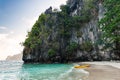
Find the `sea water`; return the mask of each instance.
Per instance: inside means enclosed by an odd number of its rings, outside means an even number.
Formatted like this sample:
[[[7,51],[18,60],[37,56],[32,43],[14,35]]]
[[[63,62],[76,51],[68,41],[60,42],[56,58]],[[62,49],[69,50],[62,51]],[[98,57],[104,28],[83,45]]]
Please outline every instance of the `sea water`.
[[[0,61],[0,80],[87,80],[88,72],[85,71],[81,69],[74,69],[73,64],[23,64],[23,62],[9,61]]]

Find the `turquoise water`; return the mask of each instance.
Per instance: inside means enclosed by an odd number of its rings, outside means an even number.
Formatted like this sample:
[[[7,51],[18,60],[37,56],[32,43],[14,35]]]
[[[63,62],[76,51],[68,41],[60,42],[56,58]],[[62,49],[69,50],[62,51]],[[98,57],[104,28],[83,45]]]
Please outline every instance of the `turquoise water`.
[[[6,61],[0,61],[0,80],[80,80],[80,75],[83,76],[83,74],[82,70],[77,70],[77,71],[73,69],[73,64],[23,64],[23,62]],[[76,73],[78,74],[79,71],[79,75],[75,75],[77,74]]]

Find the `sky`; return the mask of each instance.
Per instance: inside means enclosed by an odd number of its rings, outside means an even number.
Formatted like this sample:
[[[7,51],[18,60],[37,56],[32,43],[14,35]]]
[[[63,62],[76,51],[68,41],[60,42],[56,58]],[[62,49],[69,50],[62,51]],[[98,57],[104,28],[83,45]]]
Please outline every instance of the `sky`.
[[[7,56],[11,56],[17,54],[22,53],[24,47],[20,44],[20,43],[24,42],[27,34],[27,32],[31,30],[32,26],[38,18],[38,16],[42,13],[48,8],[51,6],[54,8],[60,8],[58,7],[62,4],[65,4],[66,2],[66,0],[0,0],[0,60],[5,60]]]

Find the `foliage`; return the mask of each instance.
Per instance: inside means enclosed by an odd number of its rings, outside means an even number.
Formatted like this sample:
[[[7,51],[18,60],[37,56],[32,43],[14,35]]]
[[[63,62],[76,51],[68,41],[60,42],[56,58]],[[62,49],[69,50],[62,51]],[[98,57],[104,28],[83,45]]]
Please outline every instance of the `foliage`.
[[[98,1],[96,0],[85,0],[85,10],[90,10],[94,8],[96,8],[95,3],[96,2]]]
[[[72,53],[78,48],[78,44],[76,42],[72,42],[67,46],[66,51],[67,49],[67,53]]]
[[[48,46],[53,49],[57,51],[58,50],[60,45],[59,44],[57,41],[52,41],[48,43],[49,45]]]
[[[49,49],[48,52],[49,56],[51,56],[55,54],[56,53],[54,49]]]
[[[70,13],[70,9],[68,5],[61,5],[60,7],[62,14],[67,15]]]
[[[111,44],[115,44],[114,48],[119,51],[120,51],[120,0],[104,0],[104,5],[106,9],[105,16],[100,20],[99,25],[103,33],[103,38],[104,42]]]
[[[29,32],[28,33],[27,38],[23,44],[25,46],[30,48],[34,48],[38,45],[41,45],[42,41],[42,39],[46,37],[47,35],[48,34],[44,32],[47,32],[44,26],[47,16],[45,14],[41,14],[39,17],[38,21],[36,21],[36,22],[33,26],[31,31]],[[44,34],[43,35],[43,33],[44,33]]]
[[[88,52],[92,50],[93,48],[93,44],[89,41],[85,41],[87,42],[82,43],[80,47],[81,50],[88,51]]]
[[[40,31],[40,30],[39,26],[38,28],[39,24],[37,20],[36,22],[33,26],[31,32],[29,32],[28,37],[34,36],[38,36]]]
[[[79,31],[77,33],[77,37],[81,37],[83,33]]]
[[[45,13],[44,15],[43,12],[39,17],[38,21],[42,24],[44,25],[46,21],[47,17]]]
[[[89,22],[91,18],[87,11],[88,10],[84,11],[83,15],[84,14],[85,15],[80,16],[78,15],[74,16],[70,16],[70,11],[71,11],[68,5],[63,5],[59,8],[61,8],[61,12],[58,12],[58,23],[59,21],[58,27],[61,29],[59,31],[60,35],[66,39],[66,38],[69,39],[71,34],[71,30],[74,28],[77,29],[81,28],[81,27],[84,23]]]
[[[40,45],[41,45],[42,41],[41,43],[41,39],[37,39],[36,37],[30,38],[32,37],[28,38],[27,38],[23,44],[25,46],[31,48],[35,48],[35,46]]]

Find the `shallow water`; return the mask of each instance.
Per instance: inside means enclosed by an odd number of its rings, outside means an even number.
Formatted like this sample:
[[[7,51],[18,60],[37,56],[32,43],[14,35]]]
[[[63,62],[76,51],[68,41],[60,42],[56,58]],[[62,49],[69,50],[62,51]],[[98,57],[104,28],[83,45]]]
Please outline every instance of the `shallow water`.
[[[23,64],[23,62],[7,61],[0,61],[0,80],[87,80],[88,73],[83,70],[74,69],[73,66],[73,64]]]

